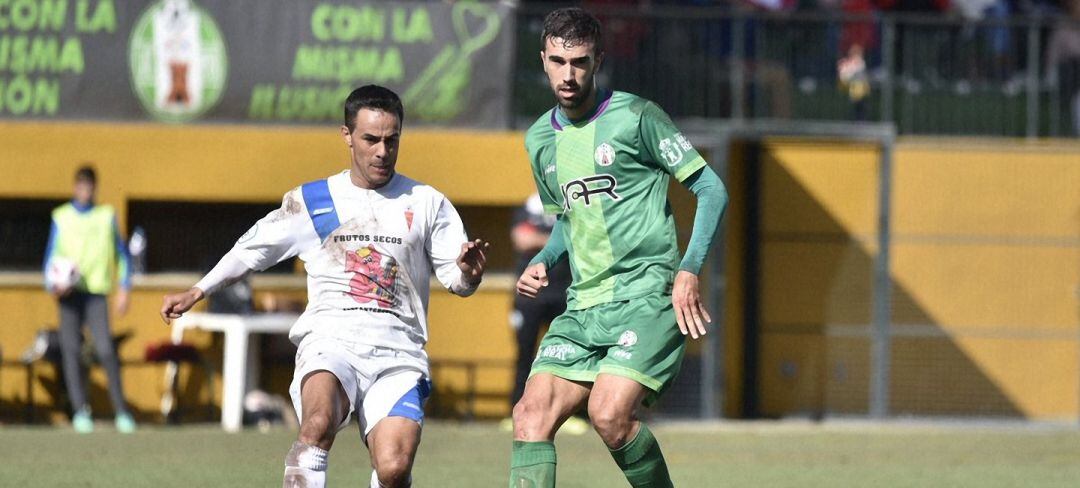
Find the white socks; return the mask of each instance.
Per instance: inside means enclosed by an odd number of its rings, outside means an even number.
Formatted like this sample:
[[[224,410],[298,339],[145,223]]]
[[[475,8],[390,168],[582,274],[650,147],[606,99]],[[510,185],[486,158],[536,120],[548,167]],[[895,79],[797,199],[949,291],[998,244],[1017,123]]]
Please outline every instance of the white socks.
[[[296,441],[292,446],[285,459],[285,468],[283,488],[324,488],[326,483],[326,475],[328,451]]]
[[[373,468],[372,472],[369,487],[372,488],[381,488],[377,475],[377,473]],[[410,474],[406,486],[411,486],[412,478]]]

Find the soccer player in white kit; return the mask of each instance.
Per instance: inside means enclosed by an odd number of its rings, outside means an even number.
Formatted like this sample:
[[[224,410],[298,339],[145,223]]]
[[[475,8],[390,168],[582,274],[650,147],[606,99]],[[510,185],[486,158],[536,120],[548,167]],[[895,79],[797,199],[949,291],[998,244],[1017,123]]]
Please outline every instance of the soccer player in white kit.
[[[426,315],[431,271],[451,293],[469,297],[480,283],[486,262],[487,242],[467,239],[460,217],[446,197],[431,187],[394,172],[404,112],[399,97],[389,89],[369,84],[352,92],[345,102],[345,124],[340,130],[351,155],[350,170],[303,185],[285,193],[281,207],[254,224],[210,272],[190,290],[165,296],[161,314],[166,323],[182,314],[207,295],[254,270],[262,270],[297,254],[307,269],[308,306],[290,331],[290,339],[299,346],[290,394],[301,421],[299,436],[286,456],[284,487],[324,487],[328,455],[337,432],[357,413],[362,437],[369,449],[373,469],[371,487],[409,486],[411,469],[420,438],[424,401],[431,391],[427,355],[423,348],[428,336]]]

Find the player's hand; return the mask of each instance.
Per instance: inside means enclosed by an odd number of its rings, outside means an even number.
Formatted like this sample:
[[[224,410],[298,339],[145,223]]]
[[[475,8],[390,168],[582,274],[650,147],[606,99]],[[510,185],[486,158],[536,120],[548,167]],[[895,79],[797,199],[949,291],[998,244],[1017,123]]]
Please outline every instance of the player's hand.
[[[59,298],[63,298],[68,296],[72,291],[73,287],[65,287],[51,286],[49,291],[54,297]]]
[[[129,307],[129,292],[125,289],[120,289],[116,294],[114,301],[114,313],[119,317],[125,316],[128,311]]]
[[[160,312],[161,317],[166,324],[170,324],[172,319],[179,318],[184,313],[190,310],[196,303],[204,298],[204,292],[200,289],[196,287],[192,288],[183,292],[167,295],[163,298],[163,305]]]
[[[486,251],[491,247],[489,243],[480,239],[462,243],[461,252],[457,260],[457,264],[463,275],[466,282],[471,285],[476,285],[480,283],[486,264]]]
[[[546,287],[549,283],[546,271],[546,265],[543,263],[537,263],[527,267],[517,282],[516,289],[517,293],[528,298],[535,298],[542,288]]]
[[[694,340],[708,333],[704,324],[711,323],[711,317],[705,309],[700,297],[698,276],[685,270],[681,270],[677,273],[674,283],[672,294],[672,300],[679,329],[683,335],[690,335]]]

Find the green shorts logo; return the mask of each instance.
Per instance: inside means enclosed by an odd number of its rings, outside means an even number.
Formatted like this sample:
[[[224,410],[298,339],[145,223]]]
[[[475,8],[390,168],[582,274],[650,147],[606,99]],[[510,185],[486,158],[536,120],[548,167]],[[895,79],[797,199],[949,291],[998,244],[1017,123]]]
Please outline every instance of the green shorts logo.
[[[222,34],[218,26],[206,11],[189,0],[162,0],[148,7],[137,20],[132,30],[128,55],[134,90],[143,106],[155,119],[175,123],[186,122],[197,118],[218,103],[223,93],[227,78],[228,62]]]

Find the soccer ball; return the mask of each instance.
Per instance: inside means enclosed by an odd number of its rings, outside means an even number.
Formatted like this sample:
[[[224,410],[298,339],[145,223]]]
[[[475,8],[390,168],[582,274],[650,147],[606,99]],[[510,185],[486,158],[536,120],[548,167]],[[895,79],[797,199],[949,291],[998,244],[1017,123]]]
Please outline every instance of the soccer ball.
[[[69,259],[61,257],[55,257],[50,259],[46,271],[46,282],[51,286],[60,290],[65,290],[74,286],[79,280],[81,276],[77,264],[73,261]]]

